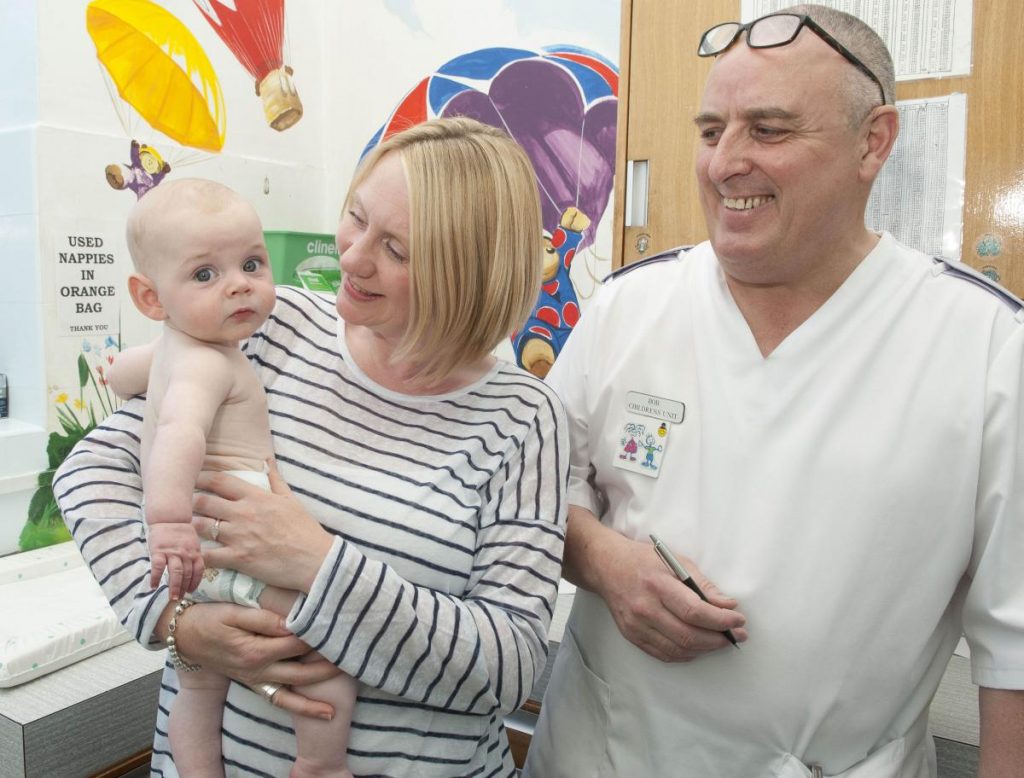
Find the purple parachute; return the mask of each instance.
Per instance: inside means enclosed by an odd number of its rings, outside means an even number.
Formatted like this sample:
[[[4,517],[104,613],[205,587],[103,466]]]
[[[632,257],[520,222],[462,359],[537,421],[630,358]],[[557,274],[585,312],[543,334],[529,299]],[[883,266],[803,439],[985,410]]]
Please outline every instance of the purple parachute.
[[[526,150],[536,173],[542,208],[545,262],[543,282],[534,310],[522,330],[512,336],[518,363],[543,378],[579,317],[579,304],[568,272],[575,254],[592,243],[610,196],[614,173],[618,76],[616,67],[596,53],[564,44],[537,51],[506,48],[481,49],[455,58],[421,81],[404,99],[366,147],[364,155],[378,143],[397,132],[434,117],[467,116],[504,130]]]
[[[432,117],[465,115],[507,131],[526,150],[536,170],[541,197],[545,230],[553,234],[565,209],[573,205],[590,218],[591,224],[579,248],[592,244],[598,221],[604,213],[610,196],[614,171],[618,80],[617,68],[599,54],[577,46],[559,45],[538,50],[489,48],[467,53],[447,62],[411,90],[366,147],[364,153],[388,136]]]

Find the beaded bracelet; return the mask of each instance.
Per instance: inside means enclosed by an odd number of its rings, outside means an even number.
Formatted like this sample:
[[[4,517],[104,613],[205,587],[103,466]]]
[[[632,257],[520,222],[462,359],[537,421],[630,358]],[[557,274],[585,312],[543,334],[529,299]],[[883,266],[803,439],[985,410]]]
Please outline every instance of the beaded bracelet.
[[[167,645],[168,655],[175,670],[186,672],[195,672],[200,670],[201,666],[197,664],[191,664],[184,659],[178,651],[177,647],[175,634],[177,627],[177,620],[187,608],[194,604],[191,600],[183,598],[179,601],[174,610],[170,621],[168,625],[168,636],[166,641]]]

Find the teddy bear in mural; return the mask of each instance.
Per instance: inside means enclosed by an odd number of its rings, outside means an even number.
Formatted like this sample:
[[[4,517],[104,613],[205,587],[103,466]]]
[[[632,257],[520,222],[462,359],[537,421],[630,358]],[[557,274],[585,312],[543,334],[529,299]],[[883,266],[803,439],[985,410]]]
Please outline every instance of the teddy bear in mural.
[[[132,139],[130,153],[131,164],[125,166],[114,164],[107,165],[105,169],[106,179],[109,185],[116,190],[128,189],[134,192],[138,200],[160,182],[172,168],[154,148]]]

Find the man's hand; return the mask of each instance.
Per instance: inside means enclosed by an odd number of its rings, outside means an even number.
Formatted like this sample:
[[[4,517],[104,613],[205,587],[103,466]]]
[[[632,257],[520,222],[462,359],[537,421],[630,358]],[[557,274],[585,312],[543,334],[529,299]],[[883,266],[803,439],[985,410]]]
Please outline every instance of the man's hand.
[[[722,632],[730,628],[739,642],[746,640],[745,619],[736,609],[737,602],[721,593],[690,560],[680,557],[687,570],[710,600],[706,604],[670,572],[649,543],[633,541],[604,526],[587,510],[571,505],[566,543],[564,575],[571,581],[598,594],[603,598],[623,636],[650,656],[665,662],[685,662],[730,645]]]

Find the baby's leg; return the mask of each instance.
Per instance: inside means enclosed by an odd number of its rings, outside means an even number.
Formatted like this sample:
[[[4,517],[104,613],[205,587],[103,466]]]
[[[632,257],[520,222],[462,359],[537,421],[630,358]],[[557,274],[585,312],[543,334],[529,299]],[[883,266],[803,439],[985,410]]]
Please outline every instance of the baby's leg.
[[[336,713],[331,721],[306,716],[295,716],[293,721],[297,740],[297,758],[289,778],[352,778],[347,766],[347,749],[351,719],[357,692],[357,682],[349,675],[343,673],[325,681],[293,688],[299,693],[309,698],[330,703]],[[260,596],[260,606],[284,616],[289,613],[297,596],[295,592],[267,586]],[[311,651],[302,661],[312,661],[320,657]]]
[[[172,704],[169,716],[168,735],[175,764],[180,775],[199,778],[223,778],[224,774],[222,760],[221,733],[224,705],[229,684],[228,677],[206,670],[200,670],[195,672],[178,672],[180,689]]]
[[[330,721],[308,716],[295,716],[293,721],[297,740],[297,758],[289,778],[351,778],[352,774],[347,767],[347,750],[351,720],[357,693],[357,681],[347,674],[343,673],[327,680],[312,684],[294,687],[297,692],[309,698],[326,702],[333,706],[335,713],[334,718]],[[320,656],[312,653],[306,655],[304,662],[316,659]]]

